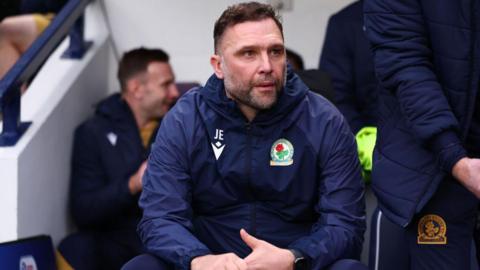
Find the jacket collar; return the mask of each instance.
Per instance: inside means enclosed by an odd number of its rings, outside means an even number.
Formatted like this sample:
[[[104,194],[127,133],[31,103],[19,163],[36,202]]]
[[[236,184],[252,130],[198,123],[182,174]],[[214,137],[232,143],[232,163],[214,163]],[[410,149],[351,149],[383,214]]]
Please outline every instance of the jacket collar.
[[[116,93],[108,97],[100,102],[96,107],[95,114],[111,121],[115,122],[118,127],[126,128],[130,129],[132,126],[137,127],[136,121],[134,117],[133,113],[130,108],[126,101],[122,98],[120,93]]]
[[[281,120],[299,104],[304,98],[308,91],[308,88],[291,69],[288,65],[286,83],[279,96],[277,103],[272,108],[265,110],[259,112],[252,122],[262,125],[267,125],[272,124]],[[235,101],[228,98],[225,91],[223,80],[217,78],[214,73],[208,80],[204,88],[200,90],[200,94],[204,97],[208,105],[214,110],[226,118],[247,121],[239,109]]]

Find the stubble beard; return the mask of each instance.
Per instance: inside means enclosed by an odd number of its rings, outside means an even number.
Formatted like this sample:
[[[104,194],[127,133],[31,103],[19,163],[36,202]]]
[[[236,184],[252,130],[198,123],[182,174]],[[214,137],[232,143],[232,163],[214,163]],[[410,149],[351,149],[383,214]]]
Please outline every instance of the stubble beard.
[[[231,73],[224,69],[224,82],[225,90],[231,98],[232,98],[237,102],[254,109],[258,111],[265,110],[272,108],[278,101],[278,97],[284,86],[286,79],[286,70],[284,74],[283,80],[276,79],[271,75],[267,75],[260,78],[254,81],[245,82],[241,82],[237,80]],[[273,91],[272,95],[266,96],[257,95],[257,92],[254,91],[254,86],[260,83],[265,81],[274,82],[275,87],[275,91]]]

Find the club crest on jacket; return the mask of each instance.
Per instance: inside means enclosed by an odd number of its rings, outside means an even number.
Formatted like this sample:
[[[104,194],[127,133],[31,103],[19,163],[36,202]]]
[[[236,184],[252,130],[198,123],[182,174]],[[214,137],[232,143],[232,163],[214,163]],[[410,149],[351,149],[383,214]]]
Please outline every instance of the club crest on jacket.
[[[273,143],[270,153],[271,158],[270,165],[273,166],[289,166],[289,165],[293,164],[293,158],[294,150],[293,146],[288,140],[281,138]]]

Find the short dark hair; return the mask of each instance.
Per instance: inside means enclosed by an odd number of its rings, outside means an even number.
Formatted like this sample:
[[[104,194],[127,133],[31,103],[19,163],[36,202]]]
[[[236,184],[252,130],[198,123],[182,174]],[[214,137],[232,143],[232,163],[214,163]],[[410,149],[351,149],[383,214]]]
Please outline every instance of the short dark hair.
[[[221,39],[223,35],[227,28],[235,25],[241,23],[249,21],[258,21],[270,18],[275,22],[279,29],[283,38],[283,29],[280,16],[271,5],[255,2],[249,2],[245,3],[242,3],[230,6],[224,11],[215,23],[213,35],[214,39],[214,48],[216,53]]]
[[[169,59],[168,54],[164,51],[160,49],[151,49],[140,47],[141,48],[134,49],[124,53],[120,61],[117,76],[121,87],[122,93],[126,88],[126,82],[131,78],[141,73],[146,72],[148,65],[152,62],[164,62],[168,63]]]

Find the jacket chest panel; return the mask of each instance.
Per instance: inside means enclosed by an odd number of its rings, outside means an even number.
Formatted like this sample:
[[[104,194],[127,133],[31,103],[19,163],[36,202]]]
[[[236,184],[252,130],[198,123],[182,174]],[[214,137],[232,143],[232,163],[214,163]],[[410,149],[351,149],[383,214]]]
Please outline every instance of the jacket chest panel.
[[[102,162],[109,181],[118,181],[122,179],[128,179],[129,176],[135,173],[143,160],[143,146],[137,143],[136,138],[132,137],[132,134],[111,130],[103,132],[105,133],[99,135],[105,138],[101,138],[102,158]]]
[[[302,135],[292,129],[271,129],[267,131],[255,130],[254,126],[251,131],[238,129],[209,132],[214,139],[204,139],[198,144],[194,154],[197,158],[192,169],[192,179],[194,183],[195,203],[198,207],[213,208],[228,206],[240,202],[246,202],[258,200],[276,205],[281,209],[286,205],[310,201],[311,198],[317,194],[317,160],[315,152]],[[219,148],[223,149],[219,156]],[[216,199],[212,201],[212,194]]]

